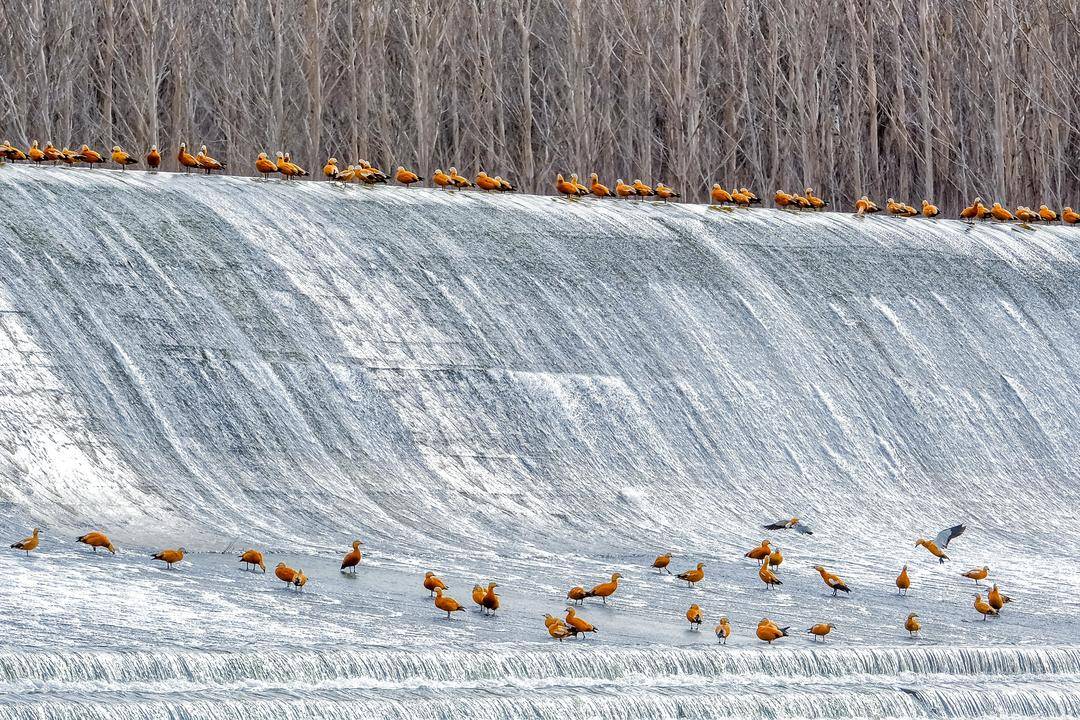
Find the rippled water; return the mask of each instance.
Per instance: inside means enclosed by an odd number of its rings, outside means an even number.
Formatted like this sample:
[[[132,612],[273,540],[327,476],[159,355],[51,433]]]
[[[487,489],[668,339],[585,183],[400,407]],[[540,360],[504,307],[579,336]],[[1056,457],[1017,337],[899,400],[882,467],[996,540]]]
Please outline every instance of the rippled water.
[[[1076,585],[1080,348],[1080,231],[789,213],[461,194],[7,165],[0,172],[0,490],[0,531],[16,540],[37,524],[47,533],[36,557],[0,553],[0,717],[370,717],[1066,716],[1080,713],[1079,602],[1061,589]],[[581,611],[602,629],[588,641],[548,642],[539,615],[560,610],[567,586],[599,582],[615,570],[627,577],[612,608],[591,604]],[[437,569],[464,602],[474,581],[498,580],[505,602],[499,617],[439,619],[417,578]],[[760,524],[794,513],[815,527],[813,537],[772,534],[784,549],[783,588],[768,594],[742,554],[764,536]],[[303,569],[313,580],[302,596],[238,569],[234,554],[251,545]],[[957,572],[986,563],[1014,600],[1000,619],[984,623],[971,607],[974,586]],[[820,620],[838,623],[826,646],[813,646],[801,632],[769,648],[751,636],[764,614],[799,631]],[[970,526],[943,567],[912,546],[915,538],[963,520]],[[702,604],[708,626],[725,612],[737,627],[729,648],[684,627],[687,603]],[[706,561],[706,582],[691,590],[646,568],[653,555],[671,549],[679,570]],[[87,555],[71,541],[91,526],[106,530],[121,549],[116,557]],[[337,573],[338,560],[355,536],[367,541],[364,565],[355,580]],[[844,575],[853,596],[831,599],[810,565],[822,562]],[[183,544],[192,552],[178,571],[151,568],[150,551]],[[891,580],[903,562],[911,565],[913,593],[898,599]],[[913,642],[900,627],[908,611],[920,612],[926,631]]]

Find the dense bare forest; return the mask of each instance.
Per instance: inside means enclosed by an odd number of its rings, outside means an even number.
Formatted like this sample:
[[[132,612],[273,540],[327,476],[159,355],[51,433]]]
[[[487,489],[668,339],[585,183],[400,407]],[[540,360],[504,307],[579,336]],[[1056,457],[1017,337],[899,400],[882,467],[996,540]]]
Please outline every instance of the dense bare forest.
[[[779,0],[293,0],[0,0],[0,132],[15,142],[118,144],[138,152],[155,142],[174,152],[177,143],[206,144],[236,172],[252,173],[257,152],[289,149],[301,162],[319,166],[328,154],[349,162],[361,156],[385,166],[408,165],[427,175],[437,166],[508,175],[525,189],[550,192],[553,173],[599,171],[604,178],[662,180],[700,200],[711,182],[750,184],[761,192],[812,185],[823,197],[846,202],[861,194],[935,198],[953,205],[975,193],[1012,202],[1077,202],[1080,141],[1080,3],[1063,0],[907,0],[792,2]]]

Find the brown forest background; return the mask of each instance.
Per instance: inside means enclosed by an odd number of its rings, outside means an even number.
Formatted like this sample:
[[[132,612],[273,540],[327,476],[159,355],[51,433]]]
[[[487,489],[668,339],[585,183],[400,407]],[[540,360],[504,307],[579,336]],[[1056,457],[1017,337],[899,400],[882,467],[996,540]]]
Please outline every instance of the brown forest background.
[[[235,172],[251,174],[258,151],[290,150],[298,161],[314,169],[331,153],[346,163],[363,156],[387,168],[403,163],[427,175],[436,167],[503,174],[529,190],[549,192],[555,171],[666,182],[701,200],[710,182],[749,184],[761,193],[812,186],[822,196],[847,203],[864,192],[916,201],[924,196],[955,206],[975,193],[1017,204],[1077,202],[1080,107],[1080,3],[1073,0],[907,0],[791,2],[787,0],[29,0],[0,0],[0,132],[13,141],[123,147],[139,153],[156,141],[173,158],[178,141],[206,145]]]

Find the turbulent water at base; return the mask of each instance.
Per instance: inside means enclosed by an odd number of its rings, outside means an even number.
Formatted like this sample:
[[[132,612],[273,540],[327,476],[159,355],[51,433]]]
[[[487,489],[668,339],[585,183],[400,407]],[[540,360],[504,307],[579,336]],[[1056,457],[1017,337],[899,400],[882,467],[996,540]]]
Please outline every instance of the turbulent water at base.
[[[1079,581],[1075,511],[1080,493],[1080,230],[757,210],[720,212],[699,206],[582,201],[165,174],[0,166],[0,531],[16,540],[36,525],[46,532],[38,554],[0,554],[0,718],[227,718],[376,717],[1067,716],[1080,714],[1080,601],[1060,592]],[[615,603],[583,609],[602,631],[587,641],[549,643],[538,615],[560,611],[567,586],[596,583],[618,569],[626,578]],[[497,578],[506,604],[495,619],[470,612],[440,620],[416,578],[436,568],[463,602],[473,582]],[[815,528],[814,536],[770,535],[785,547],[784,587],[768,594],[741,553],[762,540],[762,523],[798,514]],[[272,576],[238,572],[234,551],[251,545],[304,568],[314,580],[303,595],[276,586]],[[976,588],[957,571],[986,564],[1015,600],[988,623],[970,608]],[[687,603],[702,603],[708,622],[726,612],[737,626],[729,647],[683,627]],[[705,560],[707,580],[693,590],[648,571],[652,556],[674,550],[679,570]],[[958,521],[970,526],[941,566],[912,543]],[[70,541],[89,528],[105,529],[122,551],[114,557],[88,554]],[[756,642],[752,626],[766,613],[799,631],[776,647]],[[829,598],[811,564],[838,568],[853,587],[852,597]],[[151,567],[147,550],[183,544],[192,552],[177,572]],[[354,536],[366,540],[364,564],[356,580],[337,573],[337,563]],[[826,646],[813,646],[800,631],[818,620],[838,623]],[[912,567],[912,594],[898,598],[891,580],[904,562]],[[909,610],[924,618],[923,638],[912,641],[900,626]]]

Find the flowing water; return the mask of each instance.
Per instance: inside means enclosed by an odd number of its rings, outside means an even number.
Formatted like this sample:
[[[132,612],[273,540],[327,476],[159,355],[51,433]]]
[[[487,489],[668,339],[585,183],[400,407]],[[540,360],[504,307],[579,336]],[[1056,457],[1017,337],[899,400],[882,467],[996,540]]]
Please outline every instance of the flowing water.
[[[165,174],[5,165],[0,174],[0,532],[15,541],[37,525],[46,533],[36,554],[0,553],[0,718],[107,718],[916,716],[1068,716],[1080,714],[1080,601],[1075,599],[1080,416],[1080,230],[761,211],[718,212],[699,206],[582,201]],[[596,584],[618,570],[625,578],[609,607],[590,599],[581,613],[601,628],[597,636],[559,644],[547,638],[540,615],[561,612],[567,587]],[[469,610],[448,621],[435,611],[419,577],[431,568],[467,606],[472,583],[498,581],[504,606],[494,618]],[[984,621],[971,607],[977,587],[958,573],[984,564],[1013,600],[998,619]],[[766,592],[743,554],[767,535],[783,548],[782,588]],[[959,521],[970,526],[941,566],[913,542]],[[692,589],[647,567],[664,550],[679,571],[705,561],[706,580]],[[108,531],[120,552],[95,555],[72,541],[94,527]],[[271,573],[282,560],[313,578],[303,594],[286,589]],[[752,636],[759,617],[792,626],[792,635],[769,647]],[[821,563],[845,577],[854,592],[833,599],[810,566]],[[337,571],[340,558],[355,537],[366,541],[364,561],[355,577]],[[266,550],[270,574],[243,572],[235,556],[249,546]],[[177,570],[154,567],[152,551],[183,544],[190,554]],[[759,526],[794,514],[814,527],[812,537]],[[708,631],[722,613],[732,618],[736,633],[725,648]],[[813,645],[802,630],[826,620],[838,625],[825,644]],[[691,601],[703,606],[706,628],[691,632],[682,617]],[[913,575],[910,596],[898,598],[892,580],[905,562]],[[914,640],[901,627],[908,612],[919,612],[925,631]]]

